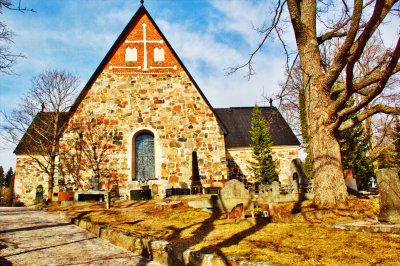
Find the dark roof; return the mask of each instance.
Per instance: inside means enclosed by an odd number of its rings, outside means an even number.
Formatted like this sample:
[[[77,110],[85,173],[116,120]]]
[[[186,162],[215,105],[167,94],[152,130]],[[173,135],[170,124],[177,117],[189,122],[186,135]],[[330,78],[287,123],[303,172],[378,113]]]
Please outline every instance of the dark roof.
[[[226,128],[229,133],[225,137],[225,145],[227,148],[234,147],[248,147],[252,144],[250,130],[251,132],[251,124],[253,107],[232,107],[230,108],[216,108],[214,109],[218,116],[223,122]],[[283,145],[300,145],[300,143],[289,126],[280,113],[275,107],[259,107],[266,121],[270,121],[270,129],[271,139],[274,146]]]
[[[175,57],[186,73],[206,103],[215,115],[223,134],[226,134],[227,132],[223,122],[221,121],[211,105],[191,75],[170,44],[155,22],[146,9],[142,4],[122,32],[106,55],[89,80],[78,97],[73,105],[70,110],[70,116],[74,113],[98,77],[102,72],[117,50],[120,45],[124,42],[133,27],[141,17],[142,15],[146,14],[151,22],[165,42],[168,47],[172,52]]]
[[[46,153],[46,149],[51,148],[51,144],[53,140],[53,133],[56,117],[56,113],[52,112],[39,112],[35,117],[31,123],[29,127],[13,152],[17,155],[24,154],[41,154]],[[67,121],[69,113],[65,112],[59,114],[58,124],[57,131],[61,134]]]

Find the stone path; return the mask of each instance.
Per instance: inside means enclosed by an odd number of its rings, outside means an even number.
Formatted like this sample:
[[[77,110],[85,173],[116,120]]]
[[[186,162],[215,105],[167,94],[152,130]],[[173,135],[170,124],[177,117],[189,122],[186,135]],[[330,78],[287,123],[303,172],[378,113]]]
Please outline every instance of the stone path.
[[[0,208],[0,265],[146,265],[155,266],[160,264],[151,262],[124,249],[113,245],[78,227],[65,222],[56,217],[45,212],[27,208],[3,208]]]

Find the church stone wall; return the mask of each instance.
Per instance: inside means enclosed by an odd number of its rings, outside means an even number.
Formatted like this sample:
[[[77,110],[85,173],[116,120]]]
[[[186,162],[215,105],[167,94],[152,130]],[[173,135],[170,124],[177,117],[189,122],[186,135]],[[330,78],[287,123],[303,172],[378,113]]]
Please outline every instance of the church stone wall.
[[[175,187],[190,186],[192,173],[192,152],[197,151],[199,171],[203,184],[212,186],[223,185],[218,181],[227,177],[224,138],[221,133],[215,116],[185,72],[173,74],[140,74],[126,75],[118,74],[108,70],[104,70],[87,94],[70,120],[60,145],[75,137],[74,125],[83,120],[89,118],[97,125],[101,125],[114,135],[105,167],[111,170],[109,182],[118,181],[120,193],[127,196],[130,190],[139,188],[143,185],[134,180],[133,166],[134,154],[132,147],[135,135],[143,131],[151,132],[154,136],[155,146],[155,172],[156,180],[151,180],[147,185],[158,184],[160,193],[165,193],[165,188],[173,186]],[[91,176],[87,171],[82,178],[87,181]]]
[[[226,153],[228,164],[228,176],[239,179],[245,179],[248,181],[253,181],[251,172],[249,169],[249,161],[252,157],[252,147],[241,147],[237,148],[227,148]],[[298,146],[273,146],[272,149],[273,157],[277,160],[279,164],[278,168],[279,180],[282,183],[289,183],[290,178],[292,175],[292,171],[290,167],[292,160],[298,158]]]
[[[28,206],[33,204],[36,194],[36,189],[39,185],[43,185],[43,193],[47,198],[48,184],[48,175],[41,170],[38,166],[36,162],[29,156],[18,155],[17,158],[16,168],[15,172],[14,195],[18,201],[23,203]]]

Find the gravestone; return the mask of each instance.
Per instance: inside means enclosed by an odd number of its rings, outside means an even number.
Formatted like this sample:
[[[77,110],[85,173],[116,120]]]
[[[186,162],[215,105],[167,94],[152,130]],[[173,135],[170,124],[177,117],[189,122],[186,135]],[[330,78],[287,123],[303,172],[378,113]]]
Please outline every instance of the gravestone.
[[[153,184],[151,190],[152,196],[155,197],[159,195],[158,189],[158,185],[157,184]]]
[[[220,201],[222,205],[222,209],[226,212],[230,212],[234,207],[243,202],[245,210],[246,209],[253,208],[253,205],[250,193],[249,192],[245,187],[245,185],[241,182],[237,180],[231,180],[227,182],[226,182],[224,187],[221,189],[220,194]]]
[[[151,198],[151,190],[149,189],[141,189],[137,190],[131,190],[130,193],[130,200],[150,200]]]
[[[228,219],[241,219],[245,218],[244,213],[244,207],[243,203],[240,203],[232,209],[232,210],[228,215]]]
[[[199,173],[198,162],[197,156],[197,152],[193,150],[192,155],[192,174],[191,193],[193,194],[197,194],[202,193],[202,185]]]
[[[222,188],[220,187],[207,187],[209,188],[205,188],[206,195],[207,194],[214,194],[218,195],[220,191]]]
[[[278,202],[280,197],[280,185],[278,181],[273,181],[271,185],[272,189],[272,201],[274,202]]]
[[[384,169],[379,169],[376,173],[379,193],[380,209],[379,220],[386,221],[394,223],[400,223],[400,182],[398,172],[396,168],[386,168]]]
[[[273,201],[272,200],[272,196],[271,185],[260,185],[259,188],[259,194],[258,201],[261,202],[265,203]]]
[[[36,193],[34,202],[35,204],[42,203],[43,201],[43,187],[42,185],[38,185],[36,189]]]
[[[303,169],[303,164],[299,158],[298,158],[291,160],[290,168],[292,173],[293,173],[297,172],[299,176],[298,184],[301,185],[305,184],[305,183],[309,182],[309,179],[305,173]]]
[[[276,203],[269,203],[268,206],[268,210],[269,216],[278,216],[285,215],[287,214],[283,208]]]
[[[349,179],[344,179],[346,187],[347,187],[347,192],[354,195],[354,194],[358,194],[358,189],[356,179],[352,179],[348,178]]]
[[[119,191],[118,182],[116,181],[114,181],[112,186],[111,193],[111,197],[114,198],[119,197]]]

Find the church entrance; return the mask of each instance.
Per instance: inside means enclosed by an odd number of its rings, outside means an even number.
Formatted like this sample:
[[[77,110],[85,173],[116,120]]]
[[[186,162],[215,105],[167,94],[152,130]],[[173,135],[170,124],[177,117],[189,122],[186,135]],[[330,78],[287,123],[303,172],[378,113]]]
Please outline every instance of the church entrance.
[[[152,134],[148,133],[142,133],[136,136],[135,143],[135,176],[138,181],[144,183],[150,179],[154,179],[155,177],[154,151],[154,138]]]

